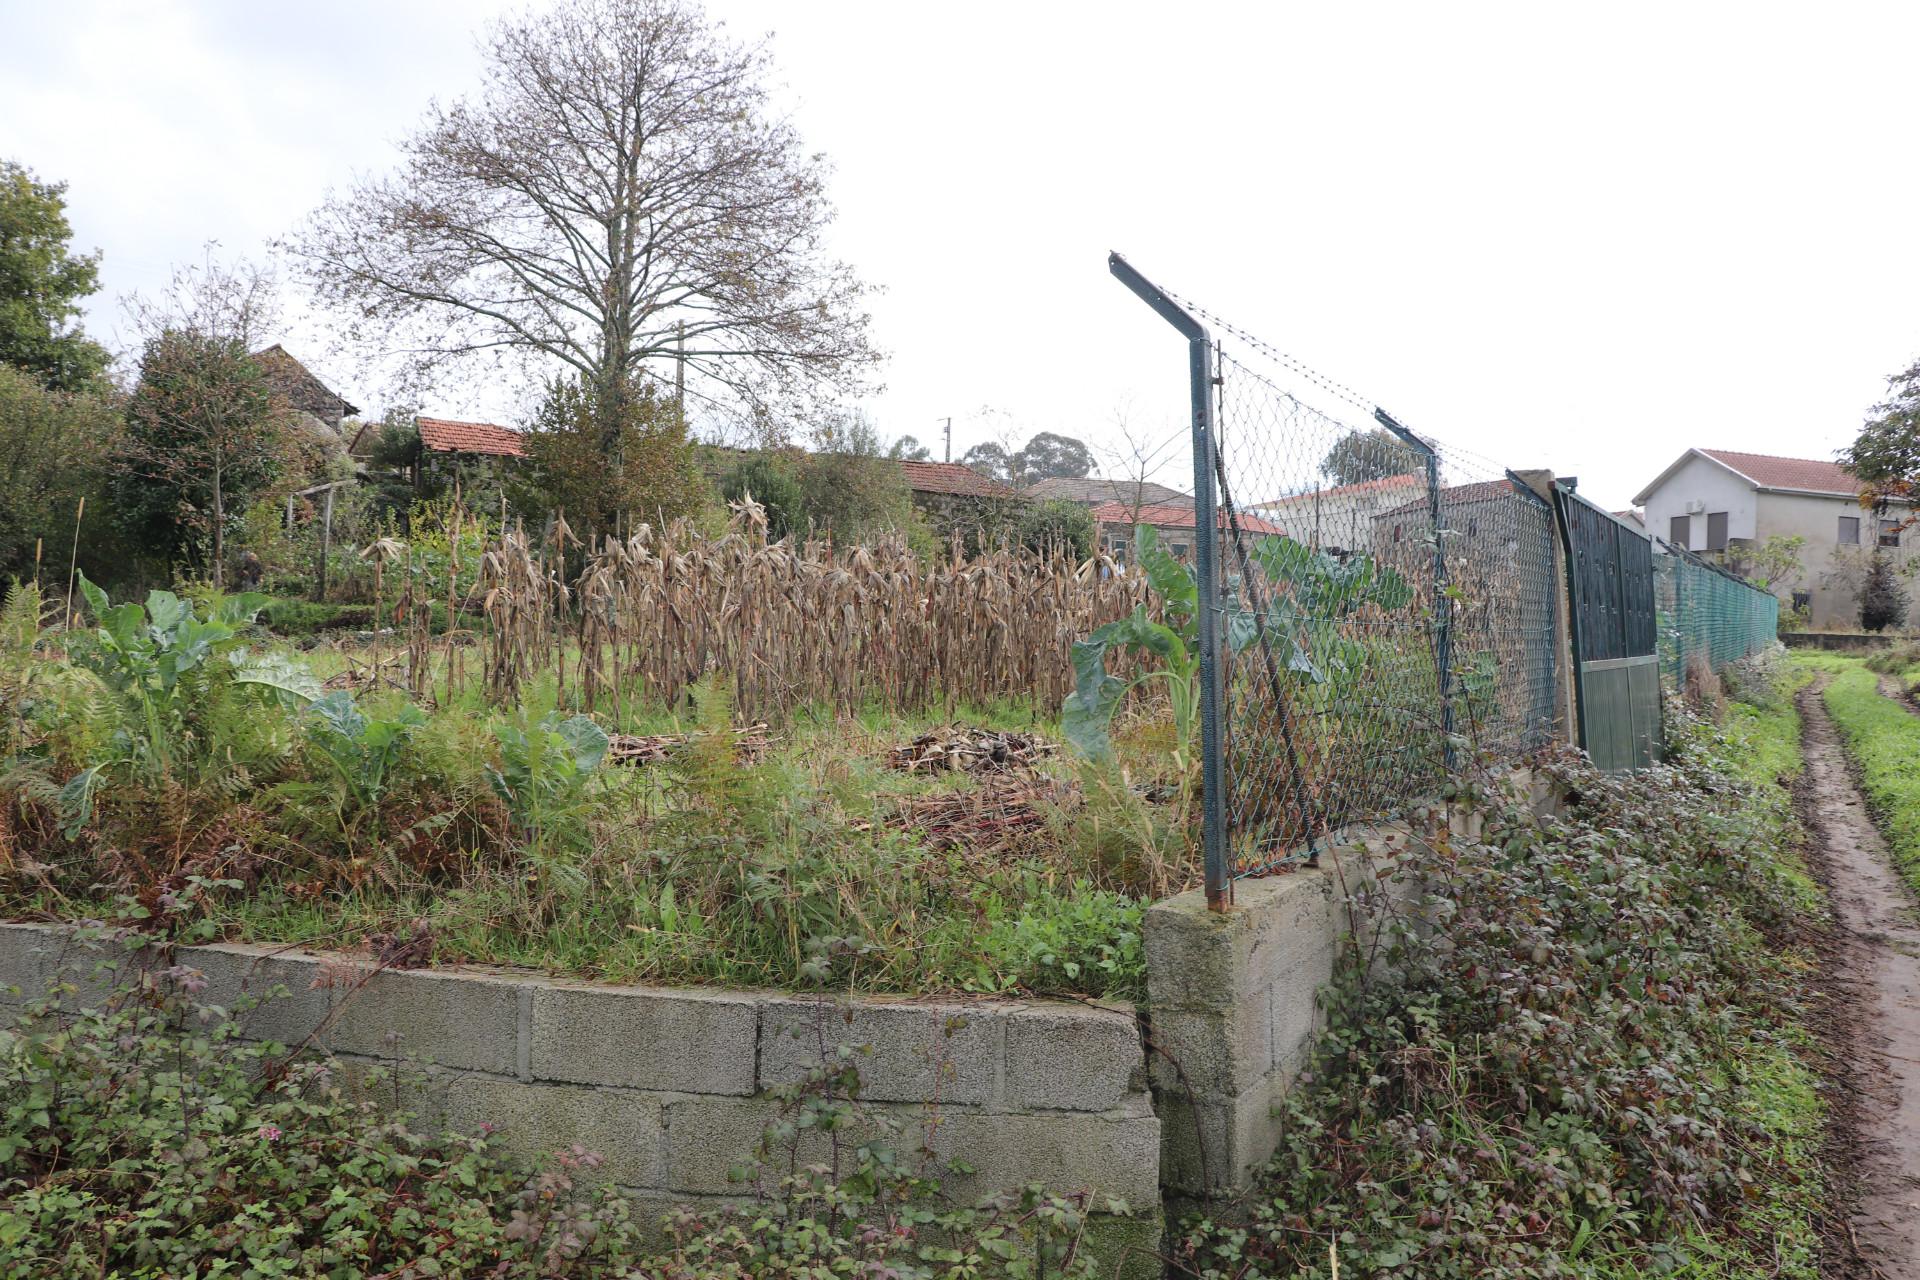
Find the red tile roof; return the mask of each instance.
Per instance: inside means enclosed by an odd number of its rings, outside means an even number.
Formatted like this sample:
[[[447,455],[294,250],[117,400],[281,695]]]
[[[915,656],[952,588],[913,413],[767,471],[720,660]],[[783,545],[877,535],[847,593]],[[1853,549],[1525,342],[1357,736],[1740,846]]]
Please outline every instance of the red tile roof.
[[[1138,508],[1138,523],[1165,529],[1197,529],[1196,515],[1192,507],[1172,505],[1147,505]],[[1129,504],[1107,502],[1093,509],[1092,516],[1098,524],[1135,524],[1135,508]],[[1244,532],[1271,535],[1284,535],[1284,529],[1267,520],[1241,512],[1236,517],[1237,527]],[[1217,524],[1223,529],[1230,528],[1225,511],[1216,511]]]
[[[1422,475],[1407,473],[1387,476],[1321,490],[1312,490],[1275,499],[1260,505],[1265,508],[1278,507],[1287,504],[1397,490],[1413,486],[1423,486],[1425,481]]]
[[[907,461],[902,459],[898,463],[911,491],[922,493],[1004,499],[1011,499],[1017,496],[1014,490],[960,463]]]
[[[422,447],[430,452],[476,454],[517,458],[527,456],[518,432],[495,424],[421,417],[417,419]]]
[[[1861,490],[1861,484],[1837,462],[1828,460],[1800,459],[1716,449],[1700,449],[1699,452],[1733,470],[1761,488],[1794,490],[1815,493],[1857,496]]]

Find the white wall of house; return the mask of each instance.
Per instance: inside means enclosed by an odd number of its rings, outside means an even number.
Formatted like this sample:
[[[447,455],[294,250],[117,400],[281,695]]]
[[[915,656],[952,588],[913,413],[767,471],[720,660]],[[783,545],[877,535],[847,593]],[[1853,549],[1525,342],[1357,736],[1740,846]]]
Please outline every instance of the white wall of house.
[[[1690,517],[1686,549],[1698,552],[1708,550],[1709,513],[1724,512],[1728,517],[1728,538],[1755,538],[1758,496],[1753,485],[1720,465],[1700,456],[1693,456],[1647,496],[1644,520],[1649,534],[1680,544],[1680,539],[1671,535],[1672,523],[1675,517]],[[1701,509],[1689,516],[1688,505],[1697,503]]]
[[[1774,536],[1799,536],[1806,539],[1798,575],[1772,584],[1786,607],[1796,592],[1809,593],[1810,624],[1817,628],[1846,628],[1858,625],[1860,581],[1866,558],[1877,548],[1877,518],[1850,496],[1763,491],[1719,464],[1698,456],[1692,457],[1646,497],[1646,524],[1649,534],[1679,543],[1671,524],[1676,517],[1688,517],[1686,546],[1694,552],[1709,552],[1709,515],[1720,511],[1727,514],[1727,539],[1761,543]],[[1920,526],[1900,534],[1900,546],[1886,549],[1899,567],[1920,553]],[[1840,541],[1842,519],[1858,519],[1858,544],[1843,545]],[[1910,588],[1920,594],[1920,579],[1905,578]],[[1909,613],[1909,625],[1914,625],[1920,610]],[[1701,508],[1689,516],[1690,503]]]
[[[1375,490],[1314,492],[1257,505],[1251,510],[1281,526],[1293,539],[1319,548],[1355,550],[1371,546],[1374,535],[1373,522],[1382,514],[1426,496],[1424,482]]]

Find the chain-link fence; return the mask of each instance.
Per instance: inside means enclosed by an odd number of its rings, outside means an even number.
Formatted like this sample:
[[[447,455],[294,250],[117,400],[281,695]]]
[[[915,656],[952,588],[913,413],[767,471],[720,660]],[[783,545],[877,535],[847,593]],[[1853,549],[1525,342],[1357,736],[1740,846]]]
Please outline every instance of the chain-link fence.
[[[1684,552],[1651,557],[1647,537],[1540,472],[1524,475],[1412,432],[1350,391],[1225,321],[1149,282],[1115,255],[1113,273],[1188,339],[1194,451],[1194,581],[1206,585],[1197,614],[1204,819],[1209,900],[1224,903],[1234,878],[1314,856],[1342,827],[1387,816],[1427,797],[1468,757],[1515,758],[1572,735],[1606,768],[1632,768],[1658,759],[1661,671],[1677,682],[1697,653],[1717,667],[1757,651],[1774,637],[1777,601]]]
[[[1216,654],[1217,669],[1202,699],[1210,890],[1223,893],[1226,879],[1314,855],[1333,832],[1428,796],[1463,755],[1486,750],[1514,756],[1551,740],[1556,710],[1554,520],[1549,502],[1519,477],[1460,451],[1438,447],[1248,334],[1152,287],[1118,262],[1114,270],[1190,338],[1196,390],[1196,571],[1218,594],[1213,636],[1200,635],[1201,651]]]
[[[1683,687],[1690,664],[1703,660],[1715,672],[1729,664],[1762,651],[1777,638],[1780,601],[1768,591],[1761,590],[1692,553],[1658,538],[1654,540],[1654,589],[1662,680],[1675,689]]]

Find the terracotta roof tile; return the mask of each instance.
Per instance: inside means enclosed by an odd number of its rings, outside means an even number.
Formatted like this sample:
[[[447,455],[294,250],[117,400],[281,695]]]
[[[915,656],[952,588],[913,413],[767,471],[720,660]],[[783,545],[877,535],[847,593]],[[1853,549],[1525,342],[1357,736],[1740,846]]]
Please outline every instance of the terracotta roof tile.
[[[1701,449],[1699,452],[1730,468],[1762,488],[1795,490],[1815,493],[1857,496],[1861,489],[1860,483],[1836,461],[1792,458],[1716,449]]]
[[[494,424],[423,417],[417,419],[422,447],[431,453],[462,453],[509,457],[526,457],[526,451],[518,433],[508,428]]]
[[[911,490],[922,493],[1004,499],[1011,499],[1019,496],[1011,488],[960,463],[911,461],[901,460],[898,464]]]
[[[1164,505],[1149,505],[1138,508],[1138,523],[1169,529],[1197,529],[1195,510],[1190,506]],[[1131,504],[1109,502],[1094,508],[1092,514],[1098,524],[1135,524],[1135,510]],[[1285,530],[1270,521],[1242,512],[1237,515],[1237,525],[1244,532],[1271,535],[1283,535]],[[1229,527],[1226,514],[1223,510],[1216,513],[1217,523],[1222,530]]]

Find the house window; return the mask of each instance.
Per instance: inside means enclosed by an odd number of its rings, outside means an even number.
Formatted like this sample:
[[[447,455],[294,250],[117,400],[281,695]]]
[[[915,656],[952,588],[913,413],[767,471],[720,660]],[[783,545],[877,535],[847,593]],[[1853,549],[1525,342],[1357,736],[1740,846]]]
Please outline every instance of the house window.
[[[1811,591],[1806,590],[1792,591],[1791,600],[1791,607],[1793,611],[1804,612],[1810,609],[1811,603]]]
[[[1860,518],[1851,516],[1843,516],[1838,519],[1837,541],[1839,545],[1859,545],[1860,539]]]
[[[1691,515],[1671,516],[1670,525],[1669,542],[1677,548],[1690,549],[1691,524]]]
[[[1180,560],[1184,560],[1188,557],[1189,551],[1189,545],[1185,543],[1176,542],[1171,544],[1172,553],[1175,558]]]
[[[1709,513],[1707,519],[1707,549],[1717,551],[1726,549],[1728,542],[1728,513]]]
[[[1900,533],[1902,521],[1882,519],[1879,523],[1879,531],[1878,546],[1885,548],[1897,548],[1900,544]]]

